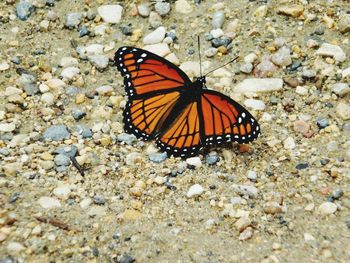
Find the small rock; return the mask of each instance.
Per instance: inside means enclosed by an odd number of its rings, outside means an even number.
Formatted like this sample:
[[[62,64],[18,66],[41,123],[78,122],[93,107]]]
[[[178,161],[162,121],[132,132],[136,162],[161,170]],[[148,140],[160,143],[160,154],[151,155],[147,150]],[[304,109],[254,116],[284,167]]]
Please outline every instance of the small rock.
[[[247,228],[247,227],[251,225],[251,220],[246,216],[242,216],[242,217],[238,219],[234,225],[235,225],[236,229],[240,232],[241,232]]]
[[[326,202],[322,203],[318,208],[318,212],[319,210],[320,214],[324,215],[328,215],[333,214],[337,211],[337,205],[331,202]]]
[[[327,149],[328,152],[334,152],[339,150],[339,147],[337,142],[335,141],[330,141],[327,145],[326,149]]]
[[[104,205],[106,202],[105,198],[103,196],[95,195],[93,198],[94,203],[98,205]]]
[[[332,88],[332,92],[333,92],[339,96],[344,96],[348,94],[350,94],[350,88],[348,84],[346,83],[338,83],[334,84]]]
[[[15,124],[13,123],[0,123],[0,132],[11,132],[15,130],[16,128]]]
[[[77,146],[73,145],[64,145],[55,149],[54,152],[56,154],[60,154],[65,155],[69,157],[75,157],[77,154],[78,150]]]
[[[297,94],[302,95],[304,96],[308,94],[308,89],[305,87],[301,86],[297,86],[295,90],[295,91]]]
[[[253,64],[251,63],[245,63],[240,66],[240,71],[247,74],[251,73],[253,69]]]
[[[106,85],[102,86],[101,86],[97,88],[96,89],[97,93],[101,96],[106,96],[111,95],[111,94],[114,90],[112,86]]]
[[[186,1],[188,0],[177,0],[175,3],[175,10],[179,13],[184,14],[188,14],[192,12],[193,11],[192,6]]]
[[[132,145],[135,141],[136,143],[137,139],[136,136],[132,134],[122,133],[118,135],[117,138],[118,141],[123,142],[129,145]]]
[[[156,54],[162,57],[163,57],[171,53],[170,49],[169,48],[168,44],[164,43],[157,43],[159,44],[145,45],[143,48],[148,51]]]
[[[209,57],[214,57],[217,53],[217,48],[216,48],[210,47],[212,48],[207,49],[204,53],[205,56],[211,58]]]
[[[146,45],[156,44],[162,42],[162,41],[165,37],[166,31],[165,27],[161,26],[155,30],[147,35],[143,38],[143,43]]]
[[[343,62],[344,62],[346,58],[346,54],[345,53],[340,46],[335,45],[326,43],[323,43],[320,48],[316,51],[316,54],[327,57],[333,57],[336,61]]]
[[[21,243],[17,242],[9,242],[7,246],[7,251],[10,253],[14,253],[18,252],[17,253],[21,251],[25,250],[25,248]],[[15,262],[11,260],[10,262],[4,262],[6,263]]]
[[[305,163],[301,163],[297,164],[295,168],[298,170],[303,170],[308,168],[309,166],[309,165],[306,161]]]
[[[142,159],[142,154],[137,152],[132,152],[128,154],[127,153],[125,160],[126,164],[130,166],[134,166],[141,162],[142,162],[143,158]]]
[[[215,29],[221,28],[224,23],[225,19],[225,14],[222,12],[216,12],[213,14],[212,21],[212,27]]]
[[[239,238],[240,241],[244,241],[249,239],[252,238],[253,234],[252,228],[250,227],[246,228],[243,232],[240,233]]]
[[[23,74],[17,79],[16,83],[19,87],[20,88],[24,90],[28,95],[32,96],[39,92],[39,90],[36,84],[36,77],[32,76],[34,75],[27,74]]]
[[[77,125],[76,128],[77,133],[81,135],[84,138],[92,138],[93,134],[90,128],[86,127],[82,125]]]
[[[122,17],[123,9],[123,7],[119,5],[105,5],[98,7],[97,12],[98,10],[98,13],[102,18],[104,22],[113,24],[118,23],[119,23]]]
[[[119,258],[117,262],[120,263],[132,263],[136,262],[135,257],[134,259],[131,255],[125,254],[123,254],[120,259]]]
[[[244,105],[249,108],[253,110],[259,110],[261,111],[265,109],[266,107],[265,103],[263,101],[254,99],[248,99],[244,101]]]
[[[348,103],[340,102],[336,107],[336,114],[343,120],[349,120],[350,118],[350,105]]]
[[[340,32],[344,34],[348,32],[350,32],[350,14],[344,14],[339,17],[338,25],[337,23]]]
[[[98,70],[102,71],[107,68],[109,61],[108,57],[104,55],[100,55],[98,54],[96,55],[92,55],[88,56],[88,58],[91,64],[97,68]]]
[[[249,170],[247,176],[248,179],[254,181],[258,180],[257,179],[257,175],[255,171]]]
[[[60,201],[58,199],[49,197],[40,197],[38,201],[39,205],[45,209],[50,209],[52,208],[61,207]]]
[[[206,157],[206,163],[210,165],[213,165],[218,162],[220,158],[219,157],[217,153],[215,152],[210,152]]]
[[[321,117],[317,118],[316,122],[318,127],[321,129],[326,128],[328,125],[329,127],[329,119],[325,117]]]
[[[149,160],[155,163],[160,163],[164,161],[167,157],[167,153],[165,152],[161,153],[153,153],[149,154]]]
[[[211,34],[213,38],[218,38],[224,35],[224,33],[222,29],[218,28],[219,29],[214,29],[210,31],[210,35]]]
[[[84,210],[88,208],[90,206],[92,202],[91,198],[84,198],[80,203],[80,207]]]
[[[82,15],[79,13],[70,13],[66,15],[66,19],[65,24],[68,28],[72,28],[76,27],[80,24],[82,19]]]
[[[198,168],[200,168],[202,165],[202,163],[199,157],[189,157],[191,158],[187,158],[186,161],[187,165],[191,167]]]
[[[254,11],[253,15],[256,17],[262,18],[266,16],[267,15],[268,7],[265,5],[263,5],[259,7]]]
[[[77,121],[81,119],[85,116],[86,116],[86,112],[83,111],[77,108],[73,108],[72,111],[72,115],[75,120],[77,120]]]
[[[234,186],[234,189],[238,194],[243,195],[247,195],[251,198],[253,198],[257,196],[258,194],[258,189],[256,187],[249,185],[236,185],[238,186]]]
[[[189,198],[196,197],[200,196],[203,192],[204,190],[202,186],[198,184],[195,184],[191,186],[186,195]]]
[[[70,80],[72,79],[80,73],[80,69],[76,67],[68,67],[64,69],[63,69],[60,75],[63,78]]]
[[[218,48],[222,46],[226,47],[226,49],[231,42],[232,42],[232,38],[226,36],[222,36],[222,37],[212,39],[211,42],[212,46],[216,48]]]
[[[273,73],[277,71],[278,69],[278,68],[275,64],[271,62],[269,57],[265,56],[264,56],[259,64],[257,64],[254,71],[254,75],[261,78],[269,77],[273,75]]]
[[[282,79],[272,78],[261,79],[257,78],[254,78],[250,79],[246,79],[237,85],[234,90],[237,93],[253,93],[268,92],[281,90],[283,86],[283,81]]]
[[[301,5],[285,5],[279,8],[278,8],[277,12],[278,14],[282,14],[288,16],[294,17],[298,17],[302,15],[304,11],[304,7]]]
[[[280,204],[276,202],[268,202],[264,205],[264,209],[263,207],[265,213],[270,214],[275,214],[280,213],[282,212],[282,208]]]
[[[302,120],[298,120],[293,123],[293,125],[294,131],[302,134],[303,135],[307,135],[310,130],[310,125],[306,122]]]
[[[10,65],[6,62],[1,62],[0,65],[0,71],[5,71],[9,69],[10,67]]]
[[[255,53],[251,53],[247,55],[244,57],[244,62],[247,63],[253,64],[257,59],[257,55]]]
[[[29,2],[21,0],[16,6],[16,14],[19,19],[24,21],[28,19],[33,12],[34,14],[35,8],[30,2]]]
[[[62,185],[58,187],[57,187],[53,190],[53,194],[57,197],[63,200],[69,199],[68,198],[71,192],[71,187],[68,185]]]
[[[53,94],[49,92],[47,92],[43,94],[42,95],[40,99],[42,102],[48,106],[50,106],[54,104],[55,100],[55,98]]]
[[[162,25],[162,20],[161,16],[157,13],[152,11],[150,14],[148,21],[152,28],[156,28]],[[156,3],[156,4],[157,5],[159,2]],[[170,3],[165,3],[168,4]]]
[[[69,157],[67,155],[59,154],[55,156],[54,161],[57,166],[69,166],[71,162]]]
[[[147,4],[141,4],[137,6],[138,14],[143,17],[148,17],[150,14],[150,10]],[[169,5],[169,10],[170,8],[170,3]],[[157,3],[156,4],[157,6]]]
[[[68,139],[70,136],[70,134],[66,126],[67,125],[52,125],[51,127],[47,128],[45,132],[43,134],[44,139],[47,140],[59,141],[61,140]]]
[[[287,66],[293,63],[292,62],[292,61],[290,53],[291,53],[290,49],[284,46],[283,45],[271,58],[272,62],[277,65],[283,67],[283,66]]]
[[[170,3],[165,2],[161,1],[157,1],[155,5],[155,10],[160,16],[164,16],[168,14],[170,11]]]

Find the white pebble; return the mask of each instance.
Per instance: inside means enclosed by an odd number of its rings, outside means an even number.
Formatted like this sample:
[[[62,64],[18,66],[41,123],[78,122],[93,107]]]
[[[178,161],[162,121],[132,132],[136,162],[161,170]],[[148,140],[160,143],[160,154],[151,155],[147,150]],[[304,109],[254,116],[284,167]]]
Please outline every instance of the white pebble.
[[[183,14],[188,14],[192,12],[192,6],[185,0],[179,0],[175,2],[175,10],[180,13]]]
[[[281,90],[283,87],[283,80],[278,78],[249,78],[251,79],[246,79],[241,82],[234,88],[234,92],[239,93],[253,93],[268,92]]]
[[[85,210],[86,209],[89,207],[92,202],[91,198],[84,198],[80,203],[80,207]]]
[[[316,54],[323,56],[329,57],[333,57],[336,61],[343,62],[344,62],[346,58],[346,54],[345,53],[340,46],[335,45],[326,43],[323,43],[320,48],[316,51]]]
[[[69,80],[73,79],[74,77],[80,73],[80,69],[76,67],[68,67],[64,69],[63,69],[60,75],[62,77]]]
[[[60,201],[58,199],[49,197],[40,197],[38,201],[39,205],[45,209],[50,209],[52,208],[61,207]]]
[[[41,100],[44,104],[45,104],[49,106],[54,104],[55,100],[54,95],[52,93],[48,92],[43,94],[42,93]]]
[[[16,127],[14,123],[0,123],[0,132],[10,132],[14,131]]]
[[[110,23],[112,24],[119,23],[122,17],[123,9],[123,7],[119,5],[105,5],[98,7],[97,12],[98,10],[98,13],[102,18],[104,22]]]
[[[257,55],[255,53],[251,53],[247,55],[244,57],[244,62],[247,63],[254,63],[257,58]]]
[[[189,157],[191,158],[187,158],[186,161],[187,164],[196,168],[200,168],[202,165],[202,163],[199,157]]]
[[[101,86],[97,88],[96,89],[97,93],[100,95],[107,95],[112,93],[114,89],[112,89],[114,88],[108,85],[103,85],[105,86]]]
[[[9,242],[7,246],[7,249],[9,253],[14,252],[19,252],[25,249],[25,248],[21,243],[15,242]]]
[[[210,33],[214,38],[218,38],[224,35],[224,33],[222,29],[218,28],[216,29],[214,29],[210,31]]]
[[[295,90],[297,94],[302,95],[307,95],[308,93],[308,89],[302,86],[297,86]]]
[[[165,27],[161,26],[155,30],[147,35],[143,38],[143,43],[146,45],[156,44],[162,42],[163,38],[164,39],[166,32],[166,31]]]
[[[292,137],[288,137],[288,138],[284,140],[283,144],[285,149],[290,149],[290,150],[295,148],[296,144],[295,146],[295,142],[293,138]]]
[[[68,185],[62,185],[57,187],[53,190],[53,194],[57,197],[63,200],[66,200],[69,196],[71,191],[71,187]]]
[[[249,108],[255,110],[264,110],[266,107],[265,103],[263,101],[254,99],[247,99],[244,101],[244,105]]]
[[[145,45],[143,48],[148,51],[156,54],[162,57],[163,57],[171,53],[170,49],[169,48],[168,44],[164,43],[157,43],[159,44]]]
[[[331,202],[326,202],[322,203],[318,208],[318,211],[323,215],[329,215],[335,213],[337,209],[337,205]]]
[[[195,184],[191,186],[186,195],[189,198],[200,196],[203,192],[204,190],[202,186],[198,184]]]

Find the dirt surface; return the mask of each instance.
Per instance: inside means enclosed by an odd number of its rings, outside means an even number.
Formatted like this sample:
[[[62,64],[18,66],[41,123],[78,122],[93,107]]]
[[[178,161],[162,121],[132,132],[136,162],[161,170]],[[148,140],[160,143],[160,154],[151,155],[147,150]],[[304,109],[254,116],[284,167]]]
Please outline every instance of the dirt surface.
[[[244,0],[228,1],[169,1],[170,11],[166,12],[166,2],[158,8],[155,1],[55,1],[33,0],[30,14],[23,22],[16,13],[20,1],[2,0],[0,6],[0,262],[283,262],[349,262],[350,240],[349,192],[350,172],[350,64],[349,1],[248,1]],[[165,26],[168,40],[164,40],[175,57],[167,57],[180,66],[192,77],[198,72],[197,35],[201,36],[203,66],[208,71],[239,55],[239,60],[208,76],[207,87],[223,92],[247,107],[260,123],[261,136],[248,147],[235,144],[203,150],[196,159],[165,158],[152,142],[143,142],[123,133],[122,112],[126,102],[123,81],[112,61],[103,65],[107,58],[112,59],[117,48],[126,45],[144,47],[143,37],[160,25]],[[282,86],[267,91],[237,92],[237,84],[252,78],[269,78],[284,82]],[[123,6],[120,22],[107,24],[97,9],[107,3]],[[213,32],[212,18],[224,14],[222,32]],[[47,129],[61,125],[59,140],[50,140]],[[215,34],[233,41],[213,49]],[[73,155],[84,171],[83,177],[68,157]],[[333,44],[333,51],[326,55],[321,49],[324,43]],[[147,6],[144,17],[138,14],[136,6]],[[77,24],[65,17],[76,12]],[[84,126],[85,136],[77,125]]]

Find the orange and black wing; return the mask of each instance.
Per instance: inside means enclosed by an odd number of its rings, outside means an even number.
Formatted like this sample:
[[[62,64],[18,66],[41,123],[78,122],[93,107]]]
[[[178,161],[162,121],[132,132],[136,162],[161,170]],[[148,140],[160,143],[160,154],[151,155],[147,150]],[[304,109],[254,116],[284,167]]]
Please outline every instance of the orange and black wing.
[[[129,97],[151,93],[160,92],[158,93],[170,92],[191,82],[185,73],[175,65],[163,58],[157,55],[144,50],[132,47],[126,47],[126,46],[118,49],[115,53],[114,62],[124,79],[125,91]]]
[[[205,90],[202,94],[200,99],[201,107],[200,111],[201,111],[203,122],[202,132],[205,145],[220,144],[224,142],[230,142],[234,141],[240,143],[248,143],[256,139],[260,133],[260,126],[254,117],[242,106],[230,98],[218,92],[210,90]]]
[[[168,155],[187,157],[195,155],[203,146],[201,138],[201,125],[202,121],[198,110],[199,109],[197,100],[188,104],[186,104],[174,119],[169,126],[165,125],[167,129],[160,134],[156,139],[157,144],[162,150],[167,152]]]

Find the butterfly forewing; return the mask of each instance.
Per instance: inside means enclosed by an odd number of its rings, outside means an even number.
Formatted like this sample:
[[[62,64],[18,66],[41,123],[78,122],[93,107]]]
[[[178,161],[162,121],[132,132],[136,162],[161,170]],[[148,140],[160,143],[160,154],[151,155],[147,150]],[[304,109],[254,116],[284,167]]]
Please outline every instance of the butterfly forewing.
[[[115,62],[124,79],[125,89],[129,97],[151,93],[160,92],[168,92],[183,86],[186,84],[191,82],[185,73],[168,61],[161,57],[145,50],[129,47],[122,47],[117,50],[115,57]]]

